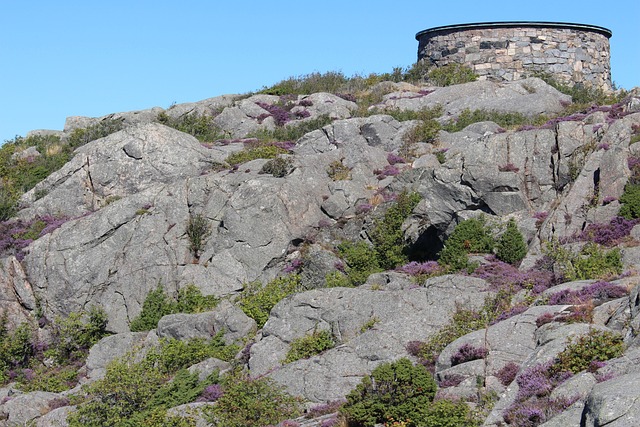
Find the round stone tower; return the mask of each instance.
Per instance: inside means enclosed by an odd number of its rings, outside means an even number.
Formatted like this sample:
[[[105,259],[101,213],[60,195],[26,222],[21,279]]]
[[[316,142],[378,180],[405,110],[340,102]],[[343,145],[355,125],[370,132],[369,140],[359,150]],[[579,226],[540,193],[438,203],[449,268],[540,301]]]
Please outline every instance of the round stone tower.
[[[598,26],[569,23],[521,21],[523,22],[499,22],[477,23],[443,26],[428,29],[415,34],[419,43],[418,52],[418,60],[425,60],[437,66],[441,66],[452,63],[464,64],[470,67],[483,79],[491,79],[512,81],[530,76],[538,72],[549,74],[557,80],[566,84],[578,83],[605,90],[611,90],[610,55],[609,39],[612,34],[610,30]]]

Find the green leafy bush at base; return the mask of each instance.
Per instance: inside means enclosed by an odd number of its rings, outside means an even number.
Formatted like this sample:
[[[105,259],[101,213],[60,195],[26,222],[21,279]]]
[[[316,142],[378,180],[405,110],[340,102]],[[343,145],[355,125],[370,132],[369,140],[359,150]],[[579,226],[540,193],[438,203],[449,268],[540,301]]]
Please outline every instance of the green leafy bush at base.
[[[206,142],[214,141],[226,137],[225,133],[213,123],[214,116],[195,114],[186,114],[176,118],[172,118],[165,112],[160,112],[157,117],[157,121],[160,123],[196,137],[199,141]]]
[[[97,139],[105,137],[122,129],[124,125],[122,120],[114,119],[104,119],[94,125],[89,126],[85,128],[78,128],[74,129],[69,137],[67,142],[72,149],[75,149]]]
[[[337,249],[341,258],[344,259],[347,265],[345,270],[347,279],[352,286],[357,286],[363,284],[371,274],[383,271],[379,264],[377,254],[374,248],[362,241],[357,243],[345,242],[338,245]]]
[[[268,319],[271,310],[279,301],[301,289],[300,277],[296,274],[276,278],[263,287],[258,281],[247,285],[239,301],[240,307],[246,315],[252,318],[256,321],[258,328],[262,328]]]
[[[576,254],[567,249],[563,248],[557,241],[552,241],[547,244],[544,251],[560,268],[565,280],[569,281],[593,279],[608,279],[620,275],[623,267],[622,263],[620,250],[617,248],[607,250],[595,243],[588,243]]]
[[[318,331],[315,331],[311,334],[295,339],[290,343],[290,348],[284,361],[284,363],[290,363],[301,359],[305,359],[321,353],[326,350],[333,348],[335,344],[333,337],[330,331],[326,330],[322,330]]]
[[[420,425],[420,420],[424,419],[428,409],[435,396],[437,388],[436,382],[424,366],[418,365],[414,366],[408,359],[404,358],[392,363],[384,363],[375,368],[370,375],[365,376],[359,385],[346,396],[347,401],[340,411],[346,418],[350,426],[373,426],[378,423],[411,420],[413,424]]]
[[[211,233],[211,228],[209,223],[203,215],[199,214],[190,215],[186,231],[189,241],[189,247],[195,257],[198,258],[205,244],[205,241]]]
[[[53,357],[57,363],[62,364],[77,360],[81,360],[87,355],[90,348],[101,339],[108,335],[106,328],[108,319],[105,311],[100,307],[92,306],[87,313],[77,313],[73,312],[65,319],[58,317],[52,326],[52,342],[51,347],[47,352],[47,357]]]
[[[514,219],[510,219],[507,225],[506,231],[502,234],[497,243],[497,249],[496,254],[497,258],[504,262],[515,265],[521,261],[526,255],[527,251],[527,247],[523,236],[518,229]]]
[[[280,154],[285,154],[289,152],[287,150],[274,145],[262,145],[257,147],[243,150],[234,153],[228,156],[226,160],[227,163],[232,166],[241,164],[256,159],[271,159],[275,158]]]

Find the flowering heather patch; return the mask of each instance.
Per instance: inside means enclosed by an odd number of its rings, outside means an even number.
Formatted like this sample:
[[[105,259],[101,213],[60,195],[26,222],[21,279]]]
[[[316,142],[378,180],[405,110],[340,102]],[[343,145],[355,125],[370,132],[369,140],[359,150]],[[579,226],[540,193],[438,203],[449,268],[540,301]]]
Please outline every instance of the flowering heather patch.
[[[395,269],[398,271],[407,274],[414,277],[425,276],[429,277],[439,275],[444,273],[444,268],[435,261],[419,262],[413,261]]]
[[[305,99],[307,98],[303,99],[298,103],[299,106],[308,107],[312,106],[313,104],[313,102],[309,99]]]
[[[507,310],[500,313],[494,320],[489,323],[492,325],[512,317],[520,314],[526,311],[530,307],[525,304],[519,304],[511,307]]]
[[[324,419],[320,425],[320,427],[335,427],[339,425],[340,424],[337,418],[336,417],[332,417],[325,420]]]
[[[384,169],[380,170],[378,169],[374,170],[373,174],[377,175],[377,179],[381,180],[386,178],[390,176],[395,176],[399,174],[400,170],[394,165],[387,165]]]
[[[506,164],[498,167],[500,168],[498,168],[500,172],[519,172],[519,168],[514,165],[514,164],[510,162]]]
[[[610,146],[608,143],[602,143],[597,146],[598,149],[601,149],[605,151],[609,150]]]
[[[276,126],[282,126],[291,120],[290,113],[289,111],[282,107],[274,104],[269,104],[262,102],[256,102],[256,104],[265,110],[269,112],[269,113],[274,119]]]
[[[488,355],[488,350],[483,347],[476,347],[470,344],[466,343],[461,346],[451,357],[451,362],[452,366],[453,366],[471,361],[480,359],[484,359]]]
[[[439,380],[438,383],[439,387],[445,388],[449,387],[453,387],[457,386],[465,379],[464,376],[457,374],[452,374],[450,375],[445,375],[443,379]]]
[[[283,269],[284,274],[285,273],[291,273],[297,271],[301,269],[303,265],[303,261],[301,259],[297,258],[293,260]]]
[[[357,206],[356,207],[356,214],[361,214],[369,212],[373,207],[374,206],[369,203],[364,203]]]
[[[613,246],[619,243],[621,240],[629,235],[632,229],[640,221],[636,219],[630,220],[620,216],[616,216],[607,224],[598,223],[590,224],[576,237],[576,240],[587,241],[591,241],[606,246]]]
[[[548,212],[544,211],[538,211],[533,214],[533,218],[536,219],[536,226],[540,226],[548,216]]]
[[[45,215],[28,221],[19,220],[11,220],[0,223],[0,256],[15,255],[17,259],[21,261],[24,257],[24,249],[35,240],[43,236],[52,232],[70,219],[63,217],[57,218],[50,215]]]
[[[358,101],[357,100],[357,99],[355,96],[355,95],[347,93],[335,93],[335,95],[347,101],[354,102]]]
[[[295,147],[296,145],[294,141],[279,141],[277,142],[273,142],[272,145],[282,149],[285,150],[289,151]]]
[[[424,346],[424,342],[415,340],[414,341],[410,341],[405,345],[406,352],[415,357],[418,357],[421,353]]]
[[[307,118],[311,116],[311,113],[307,110],[299,110],[295,112],[294,113],[295,118],[300,119],[302,119]]]
[[[539,328],[544,325],[553,322],[555,317],[552,313],[547,312],[539,316],[536,320],[536,326]]]
[[[300,427],[300,423],[294,420],[286,420],[281,423],[281,426],[284,427]]]
[[[337,400],[331,401],[326,403],[315,406],[309,409],[307,416],[309,418],[315,418],[320,416],[329,414],[337,412],[346,402],[345,400]]]
[[[206,387],[196,401],[199,402],[214,402],[218,400],[224,393],[222,387],[218,384],[214,384]]]
[[[519,365],[513,362],[510,362],[502,368],[496,373],[496,376],[505,387],[512,383],[516,376],[519,370]]]
[[[535,267],[531,270],[521,271],[512,265],[498,260],[492,260],[492,261],[479,267],[471,273],[471,276],[480,278],[490,283],[493,290],[515,290],[519,289],[532,288],[533,292],[537,294],[543,291],[555,283],[553,273]]]
[[[575,290],[565,289],[554,293],[549,297],[548,304],[553,305],[574,304],[572,305],[584,304],[594,299],[601,300],[608,300],[620,298],[625,296],[629,293],[626,288],[622,286],[613,284],[605,281],[598,281],[579,290]]]
[[[615,197],[611,196],[607,196],[603,198],[603,202],[602,200],[603,205],[607,205],[613,202],[619,200]]]
[[[393,153],[389,153],[387,156],[387,160],[390,165],[394,165],[398,163],[406,163],[406,160],[402,157]]]

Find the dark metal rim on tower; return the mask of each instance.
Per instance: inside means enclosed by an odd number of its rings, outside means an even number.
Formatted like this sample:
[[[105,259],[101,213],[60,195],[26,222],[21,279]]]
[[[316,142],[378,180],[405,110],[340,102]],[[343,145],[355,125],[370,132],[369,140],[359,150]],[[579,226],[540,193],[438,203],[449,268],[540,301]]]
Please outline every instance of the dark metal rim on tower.
[[[477,29],[504,28],[553,28],[577,30],[600,33],[608,38],[612,36],[612,31],[604,27],[584,24],[559,22],[520,21],[506,21],[504,22],[489,22],[460,24],[434,27],[418,32],[415,37],[418,41],[423,37],[433,35],[440,33],[447,33]]]

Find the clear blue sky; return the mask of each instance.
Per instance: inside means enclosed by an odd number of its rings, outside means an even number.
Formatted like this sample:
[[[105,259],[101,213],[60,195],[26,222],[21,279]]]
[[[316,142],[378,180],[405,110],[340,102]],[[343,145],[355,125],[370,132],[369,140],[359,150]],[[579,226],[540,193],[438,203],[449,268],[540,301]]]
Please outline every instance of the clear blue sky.
[[[476,1],[380,1],[376,0],[270,1],[159,0],[59,1],[0,0],[0,143],[34,129],[62,129],[67,115],[95,116],[200,100],[227,93],[244,93],[270,85],[285,78],[314,72],[341,71],[347,75],[388,72],[397,66],[407,67],[416,61],[417,49],[416,32],[435,26],[473,22],[519,20],[572,22],[604,26],[614,31],[611,43],[613,80],[622,88],[640,87],[640,6],[638,0],[616,1]]]

